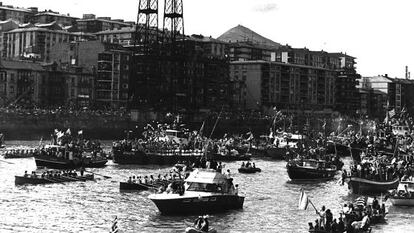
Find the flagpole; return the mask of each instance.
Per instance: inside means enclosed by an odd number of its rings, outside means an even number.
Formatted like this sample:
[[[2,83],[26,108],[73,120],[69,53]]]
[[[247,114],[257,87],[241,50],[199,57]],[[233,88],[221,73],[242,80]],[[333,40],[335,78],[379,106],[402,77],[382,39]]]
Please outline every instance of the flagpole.
[[[319,214],[319,212],[314,205],[310,199],[308,199],[309,202],[318,214]]]

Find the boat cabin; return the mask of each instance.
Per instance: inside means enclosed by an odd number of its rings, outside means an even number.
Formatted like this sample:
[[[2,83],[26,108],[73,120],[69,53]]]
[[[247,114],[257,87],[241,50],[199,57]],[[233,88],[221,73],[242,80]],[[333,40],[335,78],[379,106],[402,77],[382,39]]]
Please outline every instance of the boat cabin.
[[[232,179],[228,179],[225,175],[220,173],[213,170],[205,169],[199,169],[194,171],[193,171],[185,181],[186,183],[186,191],[202,192],[217,193],[231,193],[234,189]]]
[[[398,186],[397,191],[406,191],[406,186],[408,191],[414,193],[414,181],[401,181]]]
[[[291,148],[297,148],[297,145],[300,141],[305,139],[306,138],[302,135],[296,134],[285,134],[277,136],[276,137],[273,144],[278,145],[279,148],[283,148],[288,146]]]

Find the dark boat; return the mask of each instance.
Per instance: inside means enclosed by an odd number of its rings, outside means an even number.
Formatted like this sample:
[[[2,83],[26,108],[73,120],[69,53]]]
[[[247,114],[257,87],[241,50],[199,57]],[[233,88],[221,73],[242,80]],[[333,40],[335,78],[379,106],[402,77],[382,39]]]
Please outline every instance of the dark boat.
[[[335,175],[338,169],[333,165],[328,165],[326,161],[322,160],[304,159],[306,160],[292,160],[287,163],[287,170],[290,180],[323,180],[332,179]]]
[[[181,161],[187,162],[187,161],[191,163],[200,160],[203,155],[202,150],[191,150],[175,151],[171,150],[159,151],[153,151],[155,152],[138,150],[125,151],[117,148],[113,148],[113,159],[114,163],[121,164],[134,164],[145,165],[149,164],[162,165],[172,165],[177,163]]]
[[[333,231],[328,231],[319,229],[315,230],[317,229],[312,229],[308,231],[310,232],[308,233],[330,233]],[[359,233],[371,233],[372,229],[370,226],[368,229],[362,229],[356,232]]]
[[[261,172],[261,169],[260,168],[252,167],[241,167],[238,169],[239,173],[250,173],[248,174],[252,173]]]
[[[276,160],[284,160],[288,151],[289,150],[285,147],[281,147],[271,146],[266,149],[266,156]]]
[[[58,158],[53,156],[47,156],[38,155],[40,156],[35,156],[35,161],[37,166],[41,167],[45,167],[59,169],[74,169],[82,167],[90,167],[97,168],[104,167],[106,164],[108,160],[106,158],[102,158],[96,159],[85,158],[81,160],[77,158],[71,159],[62,158]]]
[[[157,207],[162,214],[200,214],[221,212],[233,209],[240,209],[243,207],[244,197],[238,195],[237,191],[232,182],[232,179],[227,177],[223,174],[214,170],[194,170],[185,181],[186,190],[182,193],[169,193],[153,194],[149,196],[149,199],[154,202]]]
[[[351,156],[351,147],[345,144],[343,144],[340,142],[332,141],[328,141],[326,151],[326,153],[332,154],[336,154],[341,157],[346,157]]]
[[[17,148],[15,149],[8,149],[4,154],[4,158],[7,159],[25,158],[30,158],[34,157],[34,150],[32,149],[21,149]]]
[[[376,181],[362,178],[358,177],[348,177],[347,176],[346,181],[348,183],[348,187],[351,189],[354,194],[374,194],[385,193],[389,190],[395,189],[397,188],[399,183],[399,179],[398,177],[390,181]]]
[[[93,175],[75,176],[70,176],[50,177],[43,177],[45,178],[40,177],[36,177],[36,178],[28,176],[29,177],[21,176],[15,176],[15,184],[17,185],[32,184],[47,184],[56,183],[73,182],[90,180],[94,180],[94,175],[92,174]]]
[[[185,233],[217,233],[217,231],[213,228],[212,228],[207,231],[202,231],[199,229],[192,227],[188,227],[187,229],[186,227]]]
[[[52,145],[46,145],[44,150],[37,151],[35,154],[35,161],[37,166],[52,168],[59,169],[74,169],[82,167],[97,168],[104,167],[108,161],[105,157],[88,155],[89,156],[83,156],[81,151],[75,156],[71,155],[64,146]],[[55,155],[61,152],[61,156],[57,156]]]

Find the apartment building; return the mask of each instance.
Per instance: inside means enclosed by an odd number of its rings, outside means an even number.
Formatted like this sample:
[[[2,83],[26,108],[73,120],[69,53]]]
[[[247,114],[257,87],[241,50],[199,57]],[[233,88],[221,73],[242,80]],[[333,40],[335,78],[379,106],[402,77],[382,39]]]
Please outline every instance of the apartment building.
[[[134,22],[124,22],[123,20],[119,19],[112,19],[109,17],[97,17],[93,14],[84,14],[82,19],[78,19],[76,20],[77,26],[78,31],[90,33],[95,33],[108,30],[120,29],[124,27],[129,27],[133,26]]]
[[[288,64],[280,62],[252,61],[237,61],[230,64],[230,78],[232,85],[232,95],[234,107],[243,110],[260,110],[267,111],[274,108],[281,109],[292,112],[307,111],[314,111],[322,113],[332,113],[335,102],[335,71],[327,69],[309,66],[292,64]]]
[[[94,102],[101,107],[111,107],[116,108],[122,106],[126,106],[128,100],[129,80],[130,73],[129,69],[129,65],[131,53],[120,45],[114,44],[104,43],[97,41],[79,41],[77,42],[56,44],[51,50],[52,54],[51,60],[57,63],[61,67],[71,67],[75,66],[84,68],[86,73],[91,73],[95,76],[94,89]]]
[[[4,6],[2,2],[0,2],[0,21],[4,21],[9,19],[13,19],[15,21],[19,23],[26,23],[30,22],[31,19],[35,12],[37,12],[37,8],[36,7],[28,8],[29,9],[23,8],[15,7],[11,5],[5,5]]]

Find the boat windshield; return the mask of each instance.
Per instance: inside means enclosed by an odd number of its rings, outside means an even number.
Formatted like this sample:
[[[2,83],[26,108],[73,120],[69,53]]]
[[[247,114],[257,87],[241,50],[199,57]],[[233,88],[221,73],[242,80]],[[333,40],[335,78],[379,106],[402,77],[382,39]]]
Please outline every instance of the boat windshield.
[[[217,193],[218,192],[222,192],[222,188],[220,185],[216,184],[201,183],[191,182],[188,187],[187,191],[192,191],[209,192],[213,192]]]

